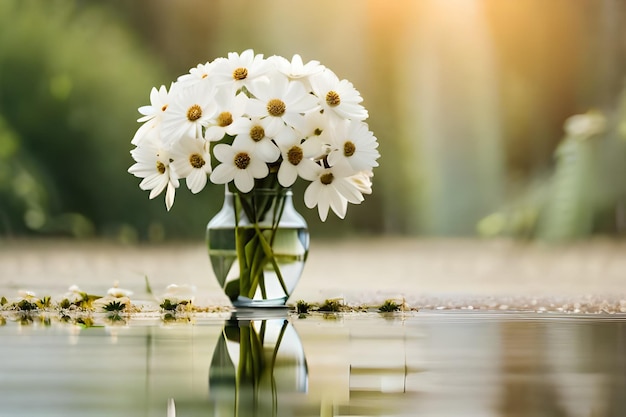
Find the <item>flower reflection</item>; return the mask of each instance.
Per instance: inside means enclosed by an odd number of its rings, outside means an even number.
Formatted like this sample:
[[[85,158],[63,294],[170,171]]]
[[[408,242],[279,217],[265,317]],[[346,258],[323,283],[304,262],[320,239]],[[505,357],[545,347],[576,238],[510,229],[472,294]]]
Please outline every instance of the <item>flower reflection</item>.
[[[243,320],[234,315],[224,326],[214,352],[209,371],[209,383],[210,395],[215,408],[215,415],[229,415],[239,416],[256,415],[273,416],[279,414],[279,410],[289,406],[284,400],[295,393],[308,391],[308,371],[303,348],[297,333],[287,318],[257,319]]]

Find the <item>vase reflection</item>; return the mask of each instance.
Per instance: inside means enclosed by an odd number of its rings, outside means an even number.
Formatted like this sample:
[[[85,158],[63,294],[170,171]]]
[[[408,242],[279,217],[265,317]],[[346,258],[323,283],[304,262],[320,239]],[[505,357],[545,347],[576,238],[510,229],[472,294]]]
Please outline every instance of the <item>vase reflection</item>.
[[[293,405],[294,394],[307,392],[308,386],[308,371],[302,343],[295,329],[286,317],[262,318],[245,318],[234,314],[224,325],[214,351],[209,370],[209,395],[215,408],[214,415],[243,416],[269,416],[282,415]]]

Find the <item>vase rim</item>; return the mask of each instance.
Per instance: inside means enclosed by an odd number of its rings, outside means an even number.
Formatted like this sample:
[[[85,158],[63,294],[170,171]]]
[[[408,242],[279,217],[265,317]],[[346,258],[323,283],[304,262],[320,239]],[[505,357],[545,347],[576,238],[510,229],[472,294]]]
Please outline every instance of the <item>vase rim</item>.
[[[257,194],[281,194],[283,193],[288,194],[292,194],[291,187],[282,187],[277,188],[254,188],[250,191],[246,193],[239,191],[232,191],[227,188],[225,190],[225,194],[235,195],[236,194],[246,195]]]

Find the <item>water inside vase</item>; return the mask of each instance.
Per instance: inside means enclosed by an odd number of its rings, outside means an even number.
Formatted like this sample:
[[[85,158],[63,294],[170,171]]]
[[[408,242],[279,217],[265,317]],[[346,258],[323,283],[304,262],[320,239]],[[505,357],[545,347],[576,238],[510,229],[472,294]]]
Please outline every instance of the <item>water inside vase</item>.
[[[284,301],[294,289],[302,273],[308,252],[309,242],[309,235],[306,228],[281,228],[275,231],[272,247],[274,255],[288,293],[286,294],[281,285],[274,267],[269,261],[265,264],[263,272],[265,297],[263,295],[261,285],[257,288],[254,299],[261,299],[270,300],[279,299]],[[233,228],[214,228],[208,230],[208,251],[213,270],[217,280],[231,300],[236,299],[235,292],[228,289],[239,279],[239,264],[237,260],[235,233]],[[249,233],[254,233],[252,228]]]

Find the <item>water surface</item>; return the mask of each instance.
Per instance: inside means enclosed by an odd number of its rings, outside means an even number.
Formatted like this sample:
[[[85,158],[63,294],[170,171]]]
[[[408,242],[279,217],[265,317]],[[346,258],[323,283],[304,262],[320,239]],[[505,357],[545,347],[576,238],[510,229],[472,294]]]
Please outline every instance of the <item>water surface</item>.
[[[279,315],[268,320],[223,314],[164,321],[162,317],[120,317],[118,321],[98,315],[87,320],[62,322],[57,316],[45,318],[5,314],[0,325],[0,416],[167,416],[167,399],[174,399],[178,416],[389,416],[393,415],[448,416],[626,416],[626,321],[610,315],[596,316],[466,312],[377,313],[290,315]]]

